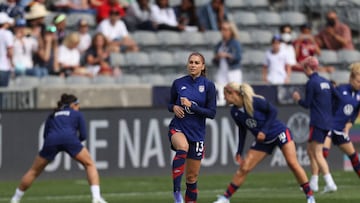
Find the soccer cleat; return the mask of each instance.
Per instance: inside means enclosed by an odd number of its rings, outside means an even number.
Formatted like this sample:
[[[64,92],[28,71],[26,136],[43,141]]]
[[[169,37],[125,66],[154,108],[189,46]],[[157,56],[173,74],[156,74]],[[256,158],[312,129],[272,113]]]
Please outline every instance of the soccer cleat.
[[[337,191],[337,186],[335,185],[327,185],[323,188],[325,189],[321,192],[324,193],[329,193]]]
[[[20,203],[20,200],[13,199],[12,198],[10,202],[13,203]]]
[[[94,198],[93,200],[92,198],[92,203],[108,203],[102,198]]]
[[[307,203],[316,203],[314,196],[310,196],[308,197],[307,198]]]
[[[176,191],[178,192],[174,192],[174,203],[184,203],[184,201],[182,195],[180,191]]]
[[[230,203],[230,200],[224,196],[223,195],[219,195],[217,200],[214,202],[212,203]]]

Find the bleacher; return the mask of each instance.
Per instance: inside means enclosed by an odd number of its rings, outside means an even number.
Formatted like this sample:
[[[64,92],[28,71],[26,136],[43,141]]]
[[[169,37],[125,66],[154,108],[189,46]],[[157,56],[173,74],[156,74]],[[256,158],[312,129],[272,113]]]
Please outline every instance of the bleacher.
[[[205,55],[208,72],[208,76],[212,79],[216,68],[212,63],[214,45],[221,39],[220,33],[216,31],[208,31],[195,33],[162,31],[154,32],[137,30],[130,34],[137,42],[140,47],[140,52],[134,53],[111,53],[111,65],[121,67],[123,73],[118,79],[107,76],[97,76],[93,78],[71,77],[65,79],[52,76],[48,76],[43,78],[19,77],[12,81],[9,88],[30,87],[35,88],[41,86],[71,87],[75,85],[100,86],[135,84],[170,86],[173,80],[186,72],[185,63],[189,52],[197,51]],[[360,1],[354,0],[306,0],[302,1],[290,0],[285,1],[257,0],[226,0],[226,5],[230,12],[230,19],[235,22],[239,29],[240,40],[243,48],[242,62],[244,81],[253,84],[261,84],[261,69],[264,59],[265,50],[269,48],[271,37],[278,32],[279,25],[290,23],[294,28],[296,34],[298,31],[298,26],[310,20],[315,25],[320,25],[323,19],[321,17],[328,8],[338,5],[339,13],[343,14],[341,8],[347,8],[343,2],[352,2],[353,8],[360,9]],[[356,50],[338,51],[323,50],[319,59],[322,65],[331,65],[336,67],[337,72],[326,76],[331,79],[345,81],[347,77],[349,64],[360,59],[360,52]],[[75,31],[76,23],[81,17],[87,19],[93,32],[96,26],[95,16],[82,13],[70,13],[67,17],[67,28]],[[293,74],[291,82],[295,84],[302,84],[306,82],[303,77],[298,74]],[[196,5],[201,6],[211,0],[196,0]],[[45,20],[49,23],[56,13],[52,12]],[[169,0],[172,6],[179,4],[181,0]],[[346,22],[346,15],[339,15],[342,21]],[[314,12],[318,12],[320,18],[314,18]],[[315,27],[313,33],[317,33],[319,27]],[[354,42],[358,41],[354,35]]]

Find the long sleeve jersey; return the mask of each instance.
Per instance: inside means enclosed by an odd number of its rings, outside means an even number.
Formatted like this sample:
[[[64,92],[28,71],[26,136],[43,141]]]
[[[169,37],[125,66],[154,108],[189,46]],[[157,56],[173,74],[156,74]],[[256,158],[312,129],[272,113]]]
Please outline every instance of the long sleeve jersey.
[[[84,117],[81,112],[73,110],[69,107],[65,107],[65,108],[50,115],[47,119],[45,124],[44,137],[46,145],[50,145],[67,144],[74,143],[85,140],[87,138],[87,134]]]
[[[334,98],[334,102],[333,107],[334,111],[333,124],[333,129],[335,130],[342,131],[344,128],[346,123],[351,122],[352,124],[355,120],[359,112],[360,106],[360,92],[353,89],[350,84],[345,84],[347,85],[341,85],[335,88],[336,91],[338,96]]]
[[[182,106],[180,100],[181,97],[185,97],[192,102],[192,106],[189,108],[184,107],[185,114],[185,118],[179,118],[175,116],[172,120],[169,126],[171,130],[172,129],[178,130],[184,133],[188,140],[193,142],[204,141],[206,129],[205,124],[206,118],[214,119],[216,112],[216,91],[214,83],[209,80],[203,76],[198,77],[194,79],[190,76],[185,76],[175,80],[172,85],[170,95],[170,101],[168,105],[168,111],[173,112],[174,105]]]
[[[264,143],[271,143],[277,138],[280,133],[284,132],[287,128],[284,124],[277,119],[277,109],[270,103],[264,99],[259,97],[253,97],[253,103],[254,113],[252,117],[247,113],[245,108],[239,108],[234,105],[231,109],[231,114],[233,119],[239,128],[239,142],[237,154],[241,154],[243,151],[243,149],[247,132],[248,129],[256,138],[259,132],[263,132],[266,136]]]
[[[304,99],[299,99],[299,103],[302,107],[310,109],[310,125],[325,130],[330,130],[332,127],[332,104],[333,88],[329,81],[324,78],[320,76],[316,72],[309,76],[309,79],[306,84],[306,94]]]

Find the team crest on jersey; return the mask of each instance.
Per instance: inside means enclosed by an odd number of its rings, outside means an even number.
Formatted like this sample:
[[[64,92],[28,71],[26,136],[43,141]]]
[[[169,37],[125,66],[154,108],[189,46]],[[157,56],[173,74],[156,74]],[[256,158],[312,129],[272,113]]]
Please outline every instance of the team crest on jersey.
[[[199,92],[202,92],[200,93],[204,92],[205,88],[205,86],[204,85],[200,85],[199,88]]]
[[[246,124],[249,128],[255,128],[257,125],[257,121],[254,119],[249,119],[251,118],[247,119],[246,120],[245,122]]]
[[[343,111],[345,115],[350,116],[352,113],[354,109],[352,105],[350,104],[348,104],[344,106]]]

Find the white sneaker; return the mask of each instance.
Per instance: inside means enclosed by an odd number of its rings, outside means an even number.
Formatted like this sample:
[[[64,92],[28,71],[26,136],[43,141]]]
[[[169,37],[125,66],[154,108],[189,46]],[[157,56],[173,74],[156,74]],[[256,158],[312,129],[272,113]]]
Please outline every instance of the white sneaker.
[[[217,200],[214,202],[212,203],[230,203],[230,200],[224,196],[223,195],[219,195]]]
[[[13,199],[12,198],[10,202],[13,203],[20,203],[20,200]]]
[[[102,198],[94,198],[93,200],[92,198],[92,203],[108,203]]]
[[[309,184],[310,187],[313,192],[318,192],[319,189],[318,184],[318,183],[314,181],[310,181]]]
[[[323,188],[325,189],[321,192],[324,193],[329,193],[337,191],[337,186],[335,185],[327,185]]]
[[[309,196],[307,199],[307,203],[316,203],[314,196]]]

